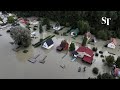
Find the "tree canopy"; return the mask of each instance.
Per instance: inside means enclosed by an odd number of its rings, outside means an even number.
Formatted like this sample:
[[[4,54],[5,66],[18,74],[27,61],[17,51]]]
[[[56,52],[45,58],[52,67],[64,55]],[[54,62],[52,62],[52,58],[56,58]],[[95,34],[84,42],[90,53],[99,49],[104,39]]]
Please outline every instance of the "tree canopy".
[[[112,31],[114,33],[113,36],[118,36],[116,37],[120,38],[120,22],[119,24],[120,18],[120,11],[12,11],[12,13],[14,13],[19,17],[26,17],[35,16],[39,17],[48,18],[54,21],[58,21],[60,24],[61,25],[66,25],[67,22],[68,24],[69,22],[70,26],[74,27],[78,27],[82,28],[79,30],[81,30],[81,34],[83,34],[84,30],[90,30],[91,33],[96,35],[97,36],[98,36],[98,38],[106,40],[109,37],[111,37],[107,34],[103,34],[103,32],[106,33],[110,31],[110,32]],[[101,18],[104,17],[111,18],[110,23],[110,25],[109,26],[101,24],[102,20]],[[101,34],[104,37],[99,37]],[[99,36],[98,33],[99,32],[101,33]],[[85,29],[82,29],[83,28]]]

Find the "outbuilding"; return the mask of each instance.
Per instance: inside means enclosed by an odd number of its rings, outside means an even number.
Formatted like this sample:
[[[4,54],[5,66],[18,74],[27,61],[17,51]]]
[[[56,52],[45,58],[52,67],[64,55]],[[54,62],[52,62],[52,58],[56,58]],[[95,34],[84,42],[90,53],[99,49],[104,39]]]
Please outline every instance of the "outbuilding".
[[[47,39],[42,45],[43,48],[49,49],[53,47],[54,45],[54,43],[52,39],[50,38],[51,39]]]

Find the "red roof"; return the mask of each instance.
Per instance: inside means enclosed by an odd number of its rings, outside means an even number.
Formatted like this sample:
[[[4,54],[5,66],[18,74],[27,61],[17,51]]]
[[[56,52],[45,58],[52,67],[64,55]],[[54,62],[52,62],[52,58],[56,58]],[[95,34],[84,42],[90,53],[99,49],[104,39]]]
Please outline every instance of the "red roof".
[[[91,57],[89,57],[85,55],[83,58],[84,61],[90,63],[91,64],[93,60],[93,56]]]
[[[93,51],[87,47],[82,46],[78,48],[77,51],[78,52],[85,52],[85,53],[90,55],[92,58],[93,54]]]

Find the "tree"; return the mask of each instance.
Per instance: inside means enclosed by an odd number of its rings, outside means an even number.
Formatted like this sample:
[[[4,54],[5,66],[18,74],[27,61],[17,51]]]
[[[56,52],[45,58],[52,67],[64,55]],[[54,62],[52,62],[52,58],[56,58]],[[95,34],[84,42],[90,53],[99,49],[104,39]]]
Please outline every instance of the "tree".
[[[98,74],[99,69],[96,67],[94,67],[92,71],[94,74]]]
[[[14,40],[15,44],[16,44],[20,45],[24,47],[28,47],[31,43],[31,39],[30,34],[31,36],[30,32],[31,31],[26,28],[23,28],[19,26],[15,26],[15,27],[10,29],[10,35],[13,40]]]
[[[0,21],[4,21],[3,20],[0,16]]]
[[[103,73],[101,77],[103,79],[113,79],[112,75],[111,75],[108,73]]]
[[[71,43],[69,49],[69,51],[74,51],[75,50],[75,46],[74,43]]]
[[[82,46],[86,46],[87,42],[87,38],[85,36],[82,42]]]
[[[88,21],[85,21],[81,20],[83,21],[79,20],[77,23],[77,27],[79,28],[80,32],[80,34],[83,34],[87,32],[88,31],[90,31],[90,27]]]
[[[119,56],[116,61],[115,63],[118,68],[120,68],[120,56]]]
[[[114,79],[114,77],[108,73],[102,73],[104,74],[99,74],[97,77],[97,79]]]
[[[42,25],[46,25],[46,29],[49,30],[51,26],[50,27],[50,23],[48,19],[46,18],[45,18],[42,23]]]
[[[14,23],[15,21],[14,17],[13,16],[9,16],[8,19],[8,23]]]
[[[40,23],[39,25],[39,33],[42,33],[43,31],[42,25]]]
[[[97,33],[96,37],[100,39],[107,40],[108,40],[108,36],[106,31],[104,30],[99,30]]]
[[[93,47],[92,50],[96,52],[97,51],[97,47]]]
[[[109,67],[113,66],[114,62],[114,56],[109,55],[109,56],[106,57],[106,61],[108,65],[109,66],[111,66]]]

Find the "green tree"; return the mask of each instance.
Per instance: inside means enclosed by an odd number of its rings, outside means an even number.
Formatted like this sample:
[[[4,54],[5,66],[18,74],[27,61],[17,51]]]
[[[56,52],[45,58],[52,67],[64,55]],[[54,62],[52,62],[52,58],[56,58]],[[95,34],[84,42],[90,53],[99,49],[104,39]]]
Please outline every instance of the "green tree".
[[[108,73],[103,73],[101,77],[101,79],[114,79],[113,76]]]
[[[14,23],[15,21],[14,17],[13,16],[9,16],[8,19],[8,23]]]
[[[75,46],[74,43],[71,43],[69,49],[69,51],[74,51],[75,50]]]
[[[86,46],[87,42],[87,38],[85,36],[82,42],[82,46]]]
[[[49,30],[51,26],[50,27],[50,23],[48,19],[46,18],[45,18],[42,23],[42,25],[46,25],[46,29]]]
[[[15,44],[16,44],[20,45],[24,47],[28,47],[31,43],[31,35],[30,30],[26,29],[28,28],[23,28],[19,26],[15,26],[15,27],[10,29],[10,35],[13,40],[14,40]]]
[[[94,67],[92,71],[94,74],[98,74],[99,70],[97,67]]]
[[[1,17],[0,16],[0,21],[3,21]]]
[[[104,30],[99,30],[97,33],[96,37],[103,40],[108,40],[108,35],[106,31]]]
[[[117,62],[115,62],[117,67],[120,68],[120,56],[119,56],[116,61]]]
[[[42,25],[40,23],[39,25],[39,33],[42,33],[43,31]]]
[[[78,29],[79,27],[80,33],[81,34],[83,34],[87,32],[88,31],[90,31],[90,27],[88,21],[85,21],[81,20],[83,21],[79,20],[77,24]]]
[[[109,55],[109,56],[106,57],[106,61],[108,65],[109,66],[111,66],[109,67],[113,66],[114,62],[114,56]]]

